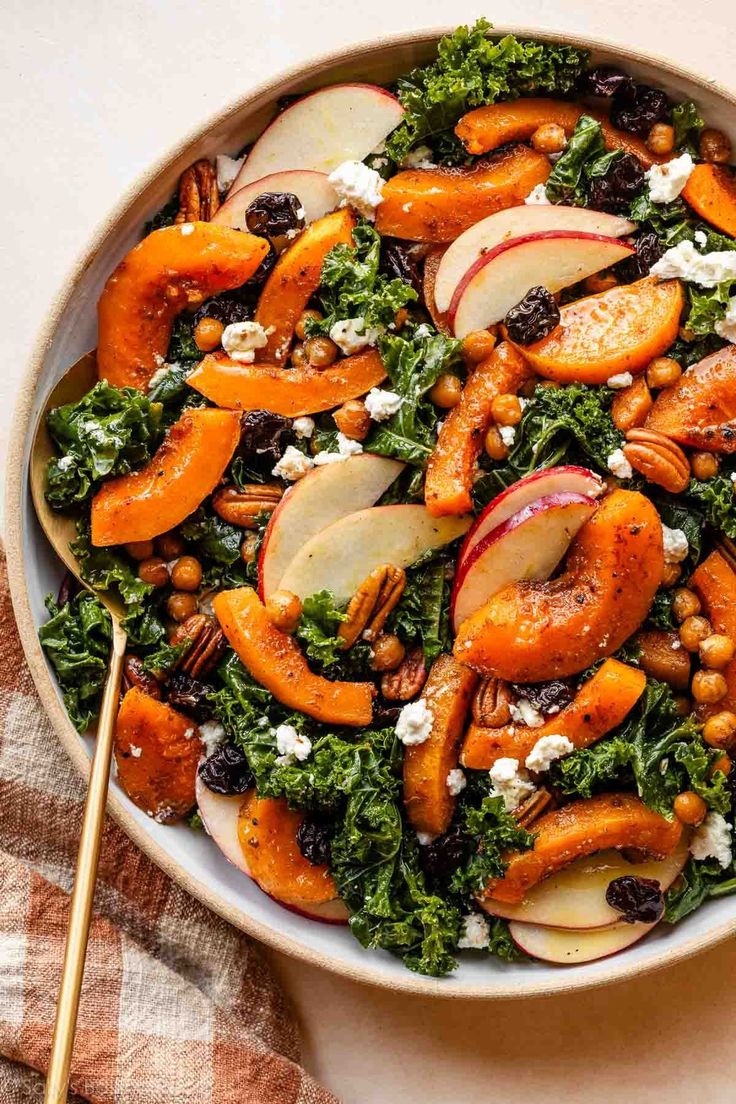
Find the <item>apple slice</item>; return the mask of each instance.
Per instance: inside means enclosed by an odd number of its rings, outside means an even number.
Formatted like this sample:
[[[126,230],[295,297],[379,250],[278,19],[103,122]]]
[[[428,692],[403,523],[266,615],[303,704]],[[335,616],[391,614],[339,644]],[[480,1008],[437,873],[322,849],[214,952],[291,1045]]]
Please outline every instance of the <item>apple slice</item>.
[[[503,587],[514,582],[548,579],[562,559],[577,532],[593,513],[596,507],[596,499],[576,493],[557,493],[531,502],[483,537],[461,564],[456,575],[451,597],[450,610],[454,631]]]
[[[502,321],[510,309],[522,300],[531,288],[540,285],[554,293],[620,261],[634,252],[634,247],[610,237],[574,231],[541,231],[500,243],[478,258],[461,279],[454,291],[448,312],[449,320],[456,337],[462,338],[471,332]]]
[[[580,466],[566,465],[536,471],[512,484],[489,503],[480,514],[466,536],[458,558],[460,567],[478,542],[499,525],[528,504],[536,500],[553,494],[569,492],[596,498],[602,493],[603,482],[594,472]]]
[[[338,198],[326,174],[307,170],[292,170],[272,174],[255,181],[232,193],[212,218],[212,222],[243,231],[247,230],[245,215],[248,206],[261,194],[269,192],[290,193],[297,196],[304,208],[306,224],[310,223],[323,216],[338,206]]]
[[[635,224],[621,217],[584,208],[552,205],[523,205],[496,212],[472,226],[458,237],[447,249],[438,268],[434,289],[434,297],[438,311],[448,311],[455,290],[464,276],[480,258],[501,244],[517,238],[543,232],[572,231],[604,236],[617,239],[634,232]]]
[[[630,924],[623,922],[604,928],[590,930],[572,931],[516,921],[512,921],[508,928],[512,938],[522,951],[537,959],[563,965],[580,964],[607,957],[632,945],[653,929],[657,924],[634,923]]]
[[[288,911],[303,917],[323,923],[344,926],[348,923],[350,914],[348,908],[341,899],[337,898],[331,901],[320,903],[304,902],[298,905],[293,903],[286,903],[271,895],[267,894],[274,901]]]
[[[239,812],[246,795],[240,794],[231,796],[216,793],[209,789],[197,774],[195,785],[196,802],[206,830],[228,861],[248,876],[253,877],[246,861],[245,855],[238,836],[238,824]]]
[[[346,160],[362,160],[378,146],[401,121],[404,110],[396,97],[379,86],[361,83],[332,85],[300,98],[277,116],[255,142],[229,192],[228,197],[262,177],[286,170],[305,169],[328,174]]]
[[[424,553],[448,544],[464,534],[472,521],[469,517],[455,517],[433,518],[423,505],[392,505],[352,513],[319,532],[302,546],[287,568],[280,582],[280,588],[291,591],[303,599],[323,589],[333,592],[338,605],[345,603],[353,596],[371,571],[382,564],[389,563],[399,567],[409,566]]]
[[[609,883],[619,877],[631,875],[658,881],[663,892],[669,888],[682,871],[689,857],[688,843],[690,838],[684,835],[678,847],[663,860],[650,860],[634,863],[628,862],[618,851],[610,849],[577,860],[569,866],[535,886],[519,904],[512,904],[487,898],[478,899],[479,906],[492,915],[543,926],[577,930],[593,929],[612,926],[620,921],[620,914],[606,903],[605,895]]]
[[[396,479],[404,467],[402,462],[369,453],[360,453],[341,463],[314,468],[285,494],[269,521],[260,550],[259,561],[259,596],[264,603],[273,591],[278,588],[285,570],[299,550],[316,533],[355,511],[372,506]]]

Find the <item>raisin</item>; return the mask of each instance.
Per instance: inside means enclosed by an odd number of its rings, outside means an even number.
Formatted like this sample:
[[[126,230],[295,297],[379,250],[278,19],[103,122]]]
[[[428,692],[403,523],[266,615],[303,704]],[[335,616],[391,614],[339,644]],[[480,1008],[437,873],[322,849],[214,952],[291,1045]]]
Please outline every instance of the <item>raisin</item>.
[[[210,790],[219,794],[232,795],[244,793],[254,785],[254,777],[242,749],[233,744],[223,743],[199,766],[199,777]]]
[[[631,89],[622,89],[614,98],[611,113],[611,122],[618,128],[641,136],[646,137],[654,124],[668,119],[671,113],[669,101],[664,91],[645,85],[636,85]]]
[[[523,698],[529,701],[535,709],[544,714],[556,713],[569,704],[573,698],[573,689],[568,683],[561,680],[550,680],[550,681],[529,685],[511,684],[511,689],[517,698]]]
[[[286,192],[263,192],[251,202],[245,213],[245,222],[249,232],[272,239],[280,238],[303,229],[305,222],[305,213],[300,200],[296,195]]]
[[[619,280],[623,283],[630,283],[646,277],[652,266],[663,256],[663,249],[658,236],[654,231],[637,235],[635,242],[636,253],[617,264],[613,270]]]
[[[602,97],[610,97],[623,92],[633,92],[635,86],[633,80],[630,76],[611,66],[599,66],[582,75],[579,86],[581,94]]]
[[[419,295],[422,287],[422,281],[420,276],[418,259],[413,251],[413,247],[397,239],[387,237],[382,239],[379,271],[392,278],[397,278],[410,285]]]
[[[560,320],[560,311],[551,293],[544,287],[539,286],[531,288],[521,301],[514,306],[506,315],[504,322],[509,338],[520,345],[528,345],[545,337],[557,326]]]
[[[610,882],[606,891],[606,900],[609,905],[621,914],[621,919],[627,923],[653,923],[660,919],[664,911],[664,899],[660,884],[656,880],[629,875],[625,875]]]
[[[302,855],[313,865],[324,865],[329,863],[331,855],[332,824],[305,817],[297,830],[296,839]]]
[[[213,716],[213,710],[209,700],[212,687],[182,672],[175,672],[169,679],[167,687],[169,704],[174,708],[190,716],[200,724]]]
[[[605,175],[593,178],[590,183],[588,202],[592,208],[610,213],[624,213],[633,199],[643,187],[645,180],[644,172],[637,158],[630,153],[624,153],[614,159]]]
[[[237,453],[250,468],[269,474],[282,455],[287,445],[293,442],[294,438],[292,424],[292,420],[266,410],[252,410],[241,417],[241,436]]]
[[[214,318],[225,326],[235,323],[251,319],[253,315],[256,301],[254,294],[250,291],[246,291],[247,284],[243,288],[223,293],[204,302],[195,313],[193,321],[194,327],[203,318]]]
[[[419,863],[426,875],[435,883],[446,883],[458,867],[466,861],[472,842],[471,838],[466,832],[460,822],[456,822],[445,833],[426,845],[420,846],[418,851]]]
[[[264,283],[274,267],[278,258],[278,254],[273,245],[270,245],[269,251],[261,262],[255,272],[250,278],[244,287],[259,287]]]

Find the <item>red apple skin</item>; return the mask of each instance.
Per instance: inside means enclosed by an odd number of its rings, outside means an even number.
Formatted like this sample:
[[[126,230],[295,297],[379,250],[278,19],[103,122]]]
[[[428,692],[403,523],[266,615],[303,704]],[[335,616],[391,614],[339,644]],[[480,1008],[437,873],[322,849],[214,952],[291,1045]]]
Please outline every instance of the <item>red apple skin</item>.
[[[271,895],[265,894],[272,900],[286,910],[294,914],[312,921],[328,925],[343,927],[347,926],[349,921],[349,915],[346,908],[340,900],[330,901],[323,905],[298,905],[294,903],[286,903]],[[341,906],[345,911],[345,915],[341,917],[320,913],[320,909],[336,909]]]
[[[621,935],[621,942],[600,954],[579,960],[571,960],[553,956],[545,957],[539,954],[538,949],[532,950],[528,936],[540,934],[545,930],[540,926],[512,920],[509,924],[509,932],[514,942],[524,953],[537,960],[572,966],[585,964],[608,958],[627,949],[646,936],[658,924],[637,924],[631,925],[624,923],[613,926]],[[579,942],[584,942],[586,936],[606,929],[570,930],[548,929],[553,932],[557,930],[572,937]]]

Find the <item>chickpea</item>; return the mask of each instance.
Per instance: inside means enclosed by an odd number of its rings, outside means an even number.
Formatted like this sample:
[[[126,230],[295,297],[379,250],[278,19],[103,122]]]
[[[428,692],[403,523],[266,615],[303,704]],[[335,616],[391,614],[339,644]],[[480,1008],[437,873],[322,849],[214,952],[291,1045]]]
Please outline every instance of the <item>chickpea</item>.
[[[175,591],[169,597],[167,601],[167,611],[170,617],[176,622],[181,623],[197,612],[198,605],[197,600],[193,594],[180,591]]]
[[[166,561],[159,557],[154,556],[141,562],[138,568],[138,576],[143,582],[158,588],[168,585],[169,577]]]
[[[334,421],[341,432],[350,439],[361,441],[365,439],[370,429],[371,419],[363,401],[354,399],[346,402],[337,410],[333,414]]]
[[[171,582],[176,589],[188,592],[196,591],[200,586],[202,579],[202,567],[197,557],[186,555],[181,557],[176,561],[171,570]]]
[[[496,345],[497,336],[488,330],[477,330],[467,334],[462,343],[462,351],[464,359],[471,364],[479,363],[488,357]]]
[[[291,351],[290,358],[292,367],[297,368],[307,367],[308,363],[307,355],[306,353],[304,344],[296,344]]]
[[[732,762],[728,755],[724,753],[711,766],[709,777],[712,777],[718,770],[726,776],[731,772]]]
[[[208,317],[203,317],[197,324],[194,331],[194,341],[200,351],[207,352],[213,351],[221,345],[222,336],[225,327],[222,322],[216,319]]]
[[[564,129],[558,124],[551,123],[542,125],[535,130],[531,137],[531,143],[534,149],[540,152],[549,154],[561,152],[565,147],[567,141]]]
[[[674,586],[681,576],[681,566],[676,563],[665,563],[663,568],[662,581],[661,585],[666,588]]]
[[[537,382],[539,387],[550,389],[559,389],[563,386],[561,383],[555,380],[549,380],[545,379]]]
[[[703,666],[712,669],[723,669],[733,658],[735,649],[734,642],[730,637],[724,634],[714,633],[701,642],[699,648],[700,659]]]
[[[730,711],[722,711],[708,718],[703,726],[703,740],[710,746],[726,751],[731,751],[736,744],[736,714]]]
[[[719,469],[719,461],[717,456],[712,452],[694,452],[690,457],[693,476],[700,481],[707,481],[713,478],[717,473]]]
[[[706,128],[701,132],[699,142],[699,151],[701,159],[710,163],[727,164],[731,161],[732,149],[731,141],[723,132],[712,128]]]
[[[266,612],[272,624],[281,631],[290,634],[294,632],[298,625],[302,614],[302,603],[299,597],[292,592],[284,590],[275,590],[266,602]]]
[[[609,270],[605,270],[585,278],[584,285],[586,291],[591,294],[598,294],[609,290],[618,285],[619,281],[613,272]]]
[[[462,392],[462,384],[458,376],[446,373],[439,376],[429,393],[430,400],[442,409],[453,409],[460,400]]]
[[[675,815],[683,824],[697,826],[704,820],[707,813],[707,807],[705,801],[698,795],[692,791],[686,791],[681,793],[674,799],[673,808]]]
[[[405,647],[397,636],[391,633],[382,633],[375,641],[373,645],[373,655],[371,665],[374,670],[381,672],[394,670],[401,664],[405,655]]]
[[[503,441],[497,426],[493,425],[488,430],[485,437],[484,446],[486,453],[490,459],[498,461],[504,460],[508,455],[509,450]]]
[[[295,326],[295,335],[299,341],[304,341],[306,337],[306,327],[308,322],[318,322],[322,320],[323,316],[319,311],[311,309],[306,309],[301,314]]]
[[[321,369],[327,368],[336,361],[338,353],[338,346],[329,337],[315,336],[307,339],[304,345],[305,352],[309,366],[314,368]]]
[[[700,670],[694,674],[691,686],[691,691],[694,698],[699,704],[713,704],[721,700],[726,696],[728,688],[725,678],[720,672]]]
[[[653,125],[646,140],[646,144],[650,151],[658,155],[670,154],[673,151],[675,143],[675,137],[674,128],[670,125],[661,122]]]
[[[694,615],[686,618],[680,626],[679,635],[682,644],[689,652],[697,652],[702,641],[712,634],[712,627],[709,621],[703,617],[698,615]]]
[[[699,614],[701,610],[701,603],[696,593],[688,588],[683,587],[677,589],[674,594],[672,604],[672,610],[674,616],[678,622],[683,622],[688,618]]]
[[[496,425],[507,426],[512,426],[516,425],[521,421],[522,415],[522,407],[518,397],[512,394],[502,394],[497,396],[492,400],[491,409],[492,416]]]
[[[158,555],[168,562],[179,557],[185,552],[186,546],[184,541],[176,532],[171,531],[156,538],[155,545],[156,551]]]
[[[151,558],[154,553],[154,547],[152,539],[147,541],[130,542],[124,546],[125,550],[130,557],[138,562]]]
[[[697,336],[693,330],[686,326],[681,326],[678,331],[678,335],[683,342],[691,343],[695,340]]]
[[[646,372],[647,383],[650,388],[659,389],[671,386],[678,381],[682,373],[682,369],[679,363],[674,359],[665,357],[658,357],[651,361]]]
[[[249,533],[245,535],[240,547],[240,557],[243,562],[247,564],[252,564],[255,560],[258,546],[259,538],[257,533]]]

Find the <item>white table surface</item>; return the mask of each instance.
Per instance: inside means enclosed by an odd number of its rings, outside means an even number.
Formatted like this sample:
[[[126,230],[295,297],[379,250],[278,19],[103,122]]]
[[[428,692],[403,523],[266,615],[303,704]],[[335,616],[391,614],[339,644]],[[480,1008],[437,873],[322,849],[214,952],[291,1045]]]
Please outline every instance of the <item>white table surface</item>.
[[[4,153],[0,158],[0,291],[5,307],[0,333],[0,448],[4,446],[23,363],[46,309],[82,245],[121,192],[157,154],[219,106],[280,69],[340,44],[385,33],[489,16],[499,23],[517,22],[596,36],[668,56],[736,87],[736,6],[732,0],[608,0],[499,0],[490,8],[474,2],[448,5],[435,0],[376,1],[356,6],[341,0],[150,0],[4,0],[0,22],[0,101],[3,105]],[[306,1064],[347,1104],[479,1104],[493,1098],[521,1103],[539,1098],[549,1101],[720,1102],[733,1101],[736,946],[730,944],[661,974],[605,990],[538,1001],[459,1004],[393,995],[350,983],[280,956],[271,957],[301,1021]]]

